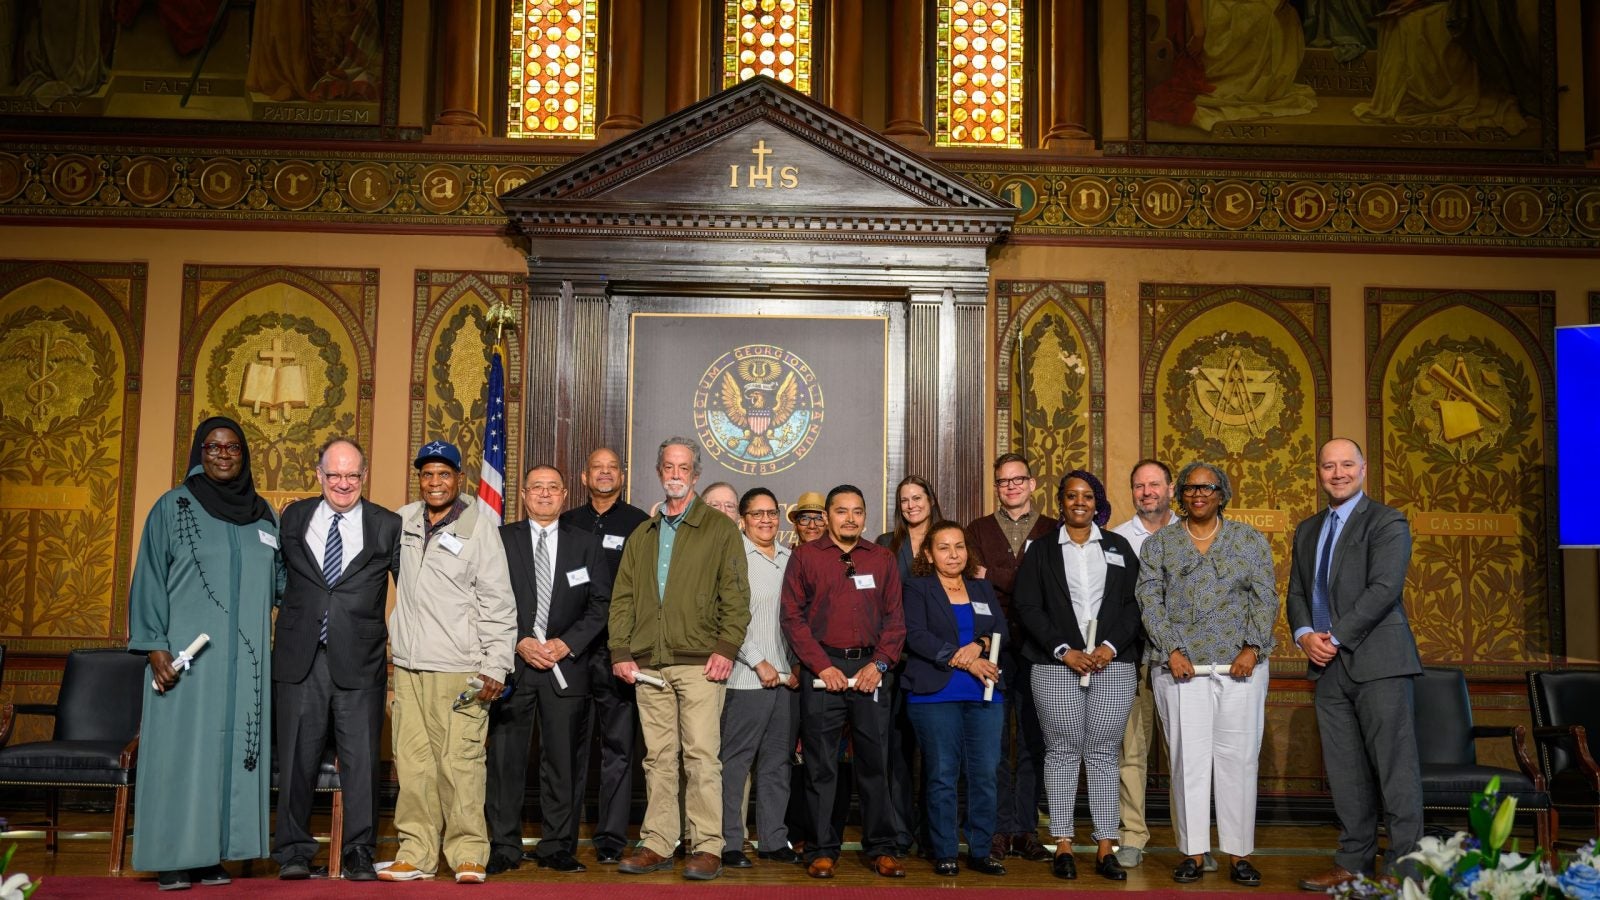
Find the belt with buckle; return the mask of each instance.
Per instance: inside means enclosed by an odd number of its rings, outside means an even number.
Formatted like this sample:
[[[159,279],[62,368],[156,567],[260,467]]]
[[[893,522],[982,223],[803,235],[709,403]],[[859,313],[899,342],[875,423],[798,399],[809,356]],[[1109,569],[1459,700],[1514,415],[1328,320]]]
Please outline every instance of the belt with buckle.
[[[824,650],[831,656],[850,660],[868,657],[875,651],[875,647],[861,647],[839,648],[823,645]]]

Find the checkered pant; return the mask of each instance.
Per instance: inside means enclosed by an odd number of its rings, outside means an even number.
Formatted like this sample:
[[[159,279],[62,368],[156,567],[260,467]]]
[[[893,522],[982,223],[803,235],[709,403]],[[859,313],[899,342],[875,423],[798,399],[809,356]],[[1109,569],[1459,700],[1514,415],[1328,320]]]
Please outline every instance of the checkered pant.
[[[1137,667],[1131,663],[1113,661],[1103,670],[1092,675],[1087,689],[1080,686],[1080,676],[1063,664],[1043,664],[1032,666],[1031,679],[1038,716],[1045,737],[1044,779],[1049,805],[1052,835],[1070,840],[1075,832],[1073,821],[1080,763],[1086,768],[1089,803],[1093,824],[1092,839],[1116,839],[1119,835],[1119,759],[1124,731],[1137,686]]]

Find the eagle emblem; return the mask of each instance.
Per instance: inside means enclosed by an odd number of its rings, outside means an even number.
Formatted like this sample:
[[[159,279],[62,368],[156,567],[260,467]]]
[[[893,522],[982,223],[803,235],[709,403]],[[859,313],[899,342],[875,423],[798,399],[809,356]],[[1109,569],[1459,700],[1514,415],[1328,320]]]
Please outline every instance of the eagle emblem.
[[[727,467],[742,474],[766,474],[788,468],[805,455],[817,438],[822,420],[823,404],[821,388],[811,367],[795,354],[773,344],[744,345],[723,355],[707,369],[696,391],[694,413],[697,432],[705,448]]]

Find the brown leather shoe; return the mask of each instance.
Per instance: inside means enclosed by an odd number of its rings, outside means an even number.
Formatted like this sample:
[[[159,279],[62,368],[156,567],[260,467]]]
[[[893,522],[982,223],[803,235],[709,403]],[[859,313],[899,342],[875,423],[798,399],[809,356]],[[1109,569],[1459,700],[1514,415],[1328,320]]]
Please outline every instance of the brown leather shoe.
[[[1036,833],[1032,832],[1027,832],[1013,836],[1011,843],[1011,853],[1029,861],[1040,862],[1050,860],[1053,854],[1040,842]]]
[[[706,881],[714,879],[722,873],[723,867],[720,857],[716,854],[703,851],[697,851],[689,855],[682,874],[686,879]]]
[[[820,856],[810,862],[807,868],[807,873],[811,878],[830,879],[834,876],[834,860],[824,856]]]
[[[663,857],[647,847],[641,846],[636,848],[620,862],[617,871],[628,874],[642,874],[660,870],[673,868],[673,859],[669,857]]]
[[[1012,840],[1010,835],[1000,834],[996,834],[992,837],[990,856],[997,859],[1004,859],[1009,853]]]
[[[889,855],[878,856],[874,861],[874,869],[880,877],[902,878],[906,876],[906,871],[898,859]]]
[[[1299,880],[1299,888],[1309,891],[1325,892],[1330,890],[1359,877],[1357,873],[1351,872],[1340,866],[1335,865],[1325,872]]]

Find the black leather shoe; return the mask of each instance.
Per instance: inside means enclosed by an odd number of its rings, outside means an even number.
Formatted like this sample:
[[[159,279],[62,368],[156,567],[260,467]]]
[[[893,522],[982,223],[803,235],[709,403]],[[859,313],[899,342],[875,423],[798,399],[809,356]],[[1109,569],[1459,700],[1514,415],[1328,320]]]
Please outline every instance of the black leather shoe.
[[[1239,859],[1232,864],[1230,871],[1231,880],[1243,886],[1260,887],[1262,880],[1261,873],[1246,859]]]
[[[958,875],[959,871],[958,863],[956,859],[940,859],[935,861],[933,868],[934,875],[941,876],[953,877]]]
[[[1002,876],[1008,874],[1001,860],[991,857],[980,857],[968,856],[967,869],[983,874],[993,876]]]
[[[189,870],[174,870],[159,873],[158,886],[160,891],[179,890],[186,890],[191,888],[191,876]]]
[[[616,865],[620,863],[622,858],[623,853],[622,848],[602,847],[596,846],[596,853],[597,862],[603,865]]]
[[[730,868],[753,868],[753,863],[746,854],[739,850],[731,850],[722,852],[721,857],[722,866]]]
[[[1201,864],[1192,859],[1186,857],[1173,871],[1173,881],[1180,883],[1190,883],[1198,881],[1202,876]]]
[[[342,868],[342,876],[345,880],[364,882],[378,880],[374,866],[372,849],[364,846],[357,846],[343,853]]]
[[[1052,874],[1059,879],[1073,880],[1077,878],[1077,870],[1075,860],[1070,852],[1056,854],[1052,862]]]
[[[788,864],[799,863],[802,858],[792,849],[786,846],[772,851],[758,851],[758,858],[765,861],[771,861]]]
[[[1096,872],[1104,878],[1115,881],[1123,881],[1127,880],[1127,874],[1116,857],[1114,853],[1108,853],[1097,861]]]
[[[587,871],[587,867],[577,860],[570,851],[559,851],[547,857],[543,856],[538,857],[536,861],[540,868],[547,868],[562,873],[579,873]]]
[[[521,862],[520,856],[513,858],[502,851],[492,852],[485,866],[486,875],[496,875],[520,868]]]
[[[310,875],[309,861],[303,857],[294,857],[280,865],[278,876],[279,880],[302,880],[309,879]]]

